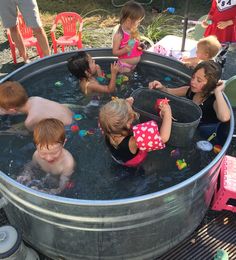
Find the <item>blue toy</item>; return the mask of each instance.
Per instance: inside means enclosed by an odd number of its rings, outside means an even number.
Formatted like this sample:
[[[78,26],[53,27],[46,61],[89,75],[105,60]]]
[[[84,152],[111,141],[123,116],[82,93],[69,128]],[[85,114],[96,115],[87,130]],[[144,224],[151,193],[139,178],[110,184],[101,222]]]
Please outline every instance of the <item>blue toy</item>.
[[[133,48],[135,43],[135,39],[131,39],[128,41],[128,45],[132,47],[133,50]],[[128,55],[129,57],[131,54],[131,52],[129,52]]]
[[[82,137],[86,136],[87,135],[87,131],[85,130],[80,130],[79,132],[79,136]]]
[[[74,114],[74,119],[78,121],[82,119],[83,118],[81,114]]]
[[[164,78],[164,81],[171,81],[172,80],[171,77],[167,76]]]

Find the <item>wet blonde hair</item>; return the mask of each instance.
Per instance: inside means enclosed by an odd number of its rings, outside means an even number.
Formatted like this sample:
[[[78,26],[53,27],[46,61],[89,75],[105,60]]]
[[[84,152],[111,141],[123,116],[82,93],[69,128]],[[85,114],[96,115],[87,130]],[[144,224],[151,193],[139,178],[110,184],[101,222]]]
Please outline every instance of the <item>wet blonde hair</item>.
[[[60,120],[52,118],[42,119],[38,124],[37,122],[36,127],[35,125],[33,136],[36,147],[38,144],[40,148],[44,147],[48,147],[47,148],[51,145],[60,144],[64,145],[65,139],[65,132],[64,125]]]
[[[209,59],[211,59],[216,56],[220,49],[221,49],[221,45],[216,36],[210,35],[210,36],[200,39],[198,43],[197,44],[198,49],[199,47],[202,48],[205,53],[208,54]]]
[[[133,119],[134,120],[139,118],[138,114],[134,111],[129,103],[124,99],[115,98],[114,100],[113,100],[101,107],[99,114],[99,122],[100,126],[103,131],[105,136],[109,139],[110,143],[115,147],[117,146],[112,137],[114,135],[118,135],[127,136],[131,131],[128,127],[128,122]]]
[[[18,108],[24,106],[26,103],[28,99],[28,96],[25,89],[24,88],[19,82],[15,81],[7,81],[1,84],[0,85],[0,107],[4,108],[6,110],[14,108]]]

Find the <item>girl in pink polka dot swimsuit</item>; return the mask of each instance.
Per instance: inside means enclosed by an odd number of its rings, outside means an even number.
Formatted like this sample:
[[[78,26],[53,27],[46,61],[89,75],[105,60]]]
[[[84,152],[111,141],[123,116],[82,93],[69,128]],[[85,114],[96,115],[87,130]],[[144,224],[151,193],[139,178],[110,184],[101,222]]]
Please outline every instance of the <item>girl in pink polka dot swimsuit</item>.
[[[105,137],[106,143],[111,153],[113,159],[120,164],[129,167],[136,167],[142,163],[145,159],[148,151],[159,149],[163,149],[165,147],[164,143],[168,141],[171,133],[172,115],[170,106],[168,104],[164,104],[160,107],[162,119],[162,124],[159,131],[156,122],[151,121],[133,126],[134,121],[138,119],[139,115],[132,109],[133,98],[123,99],[116,98],[100,108],[99,119],[99,123]]]

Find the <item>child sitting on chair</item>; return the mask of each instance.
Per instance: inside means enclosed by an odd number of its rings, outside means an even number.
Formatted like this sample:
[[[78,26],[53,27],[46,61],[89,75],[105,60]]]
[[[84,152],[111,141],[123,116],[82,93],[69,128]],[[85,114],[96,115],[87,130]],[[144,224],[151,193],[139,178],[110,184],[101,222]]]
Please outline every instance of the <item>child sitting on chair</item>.
[[[34,127],[37,123],[43,119],[48,118],[55,118],[61,120],[65,126],[71,124],[73,115],[72,111],[65,106],[56,102],[43,98],[36,96],[32,97],[28,97],[26,91],[20,83],[15,81],[6,81],[0,85],[0,115],[9,114],[13,114],[22,113],[27,115],[26,119],[24,123],[26,128],[31,131],[33,131]]]
[[[138,119],[138,115],[132,108],[133,98],[123,99],[116,98],[100,108],[99,119],[99,123],[102,130],[104,134],[106,143],[111,153],[113,159],[117,162],[125,166],[130,167],[136,167],[142,163],[145,159],[147,155],[147,150],[138,147],[138,143],[142,137],[140,136],[135,139],[134,135],[135,127],[138,128],[138,126],[132,127],[133,122]],[[156,143],[156,147],[160,147],[158,149],[164,148],[164,144],[169,140],[171,129],[172,119],[170,106],[167,104],[165,104],[161,107],[160,107],[162,119],[162,124],[159,132],[157,126],[154,121],[150,121],[150,126],[148,130],[146,126],[145,127],[147,134],[150,130],[150,135],[154,134],[154,140],[148,140],[148,142]],[[139,130],[137,129],[136,133],[139,133]]]
[[[145,15],[145,11],[141,4],[134,1],[128,1],[124,6],[121,11],[120,21],[120,25],[117,31],[114,35],[113,40],[113,55],[118,56],[119,60],[117,61],[120,66],[120,71],[121,73],[125,72],[129,72],[133,70],[136,66],[140,60],[140,58],[143,52],[139,40],[138,26],[139,26]]]
[[[194,68],[202,61],[206,61],[214,59],[215,56],[217,55],[221,48],[221,44],[220,43],[215,36],[208,36],[208,37],[200,39],[198,43],[197,44],[196,57],[187,58],[183,57],[182,61],[186,66]]]
[[[75,55],[68,59],[68,63],[67,65],[70,72],[79,79],[80,87],[82,92],[86,95],[88,95],[92,93],[110,93],[115,92],[116,88],[116,77],[119,70],[119,66],[115,61],[111,66],[111,77],[110,81],[108,85],[101,84],[101,80],[105,79],[102,71],[99,65],[97,65],[90,55],[84,51],[80,51]]]
[[[58,181],[59,183],[57,188],[49,189],[33,186],[33,171],[26,172],[21,176],[17,178],[18,181],[37,190],[46,191],[52,194],[58,194],[64,190],[74,170],[75,162],[71,154],[64,148],[65,140],[66,142],[64,124],[60,120],[52,118],[41,120],[35,127],[33,135],[34,135],[34,141],[36,146],[36,150],[33,155],[32,162],[31,166],[39,166],[39,168],[49,174],[42,179],[41,185],[47,181],[51,176],[58,177]]]

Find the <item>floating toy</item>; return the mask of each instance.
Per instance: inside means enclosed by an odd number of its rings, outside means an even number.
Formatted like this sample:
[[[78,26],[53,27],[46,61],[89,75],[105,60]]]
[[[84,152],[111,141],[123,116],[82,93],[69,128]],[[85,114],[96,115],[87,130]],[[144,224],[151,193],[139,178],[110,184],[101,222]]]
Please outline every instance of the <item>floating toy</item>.
[[[214,133],[212,135],[208,137],[207,141],[209,141],[209,142],[216,137],[216,135],[218,134]]]
[[[85,130],[80,130],[79,132],[79,136],[83,137],[87,135],[87,131]]]
[[[140,150],[149,152],[150,151],[159,150],[165,148],[165,144],[162,141],[159,132],[157,124],[155,121],[152,120],[147,122],[139,124],[133,127],[133,131],[134,137],[136,141],[137,145]]]
[[[69,183],[68,181],[65,187],[67,189],[71,189],[75,187],[75,183],[73,181],[69,181]]]
[[[202,140],[203,141],[198,141],[196,144],[197,148],[203,151],[211,151],[213,149],[213,145],[208,141]]]
[[[222,148],[223,147],[217,144],[215,146],[214,144],[213,151],[216,155],[217,154],[221,151]]]
[[[116,80],[116,84],[118,85],[122,85],[123,83],[128,81],[129,80],[128,76],[126,76],[121,74],[117,76]],[[107,78],[111,79],[109,78],[111,78],[111,74],[107,74]]]
[[[157,99],[155,103],[155,111],[156,109],[159,115],[160,117],[161,115],[160,116],[161,108],[160,110],[161,107],[162,106],[169,103],[170,100],[166,98],[162,99]]]
[[[105,77],[96,77],[96,80],[101,84],[106,84],[107,81]]]
[[[180,159],[176,161],[176,166],[177,166],[179,170],[181,170],[187,167],[187,164],[183,158],[182,160]]]
[[[75,132],[79,131],[79,127],[76,125],[72,125],[71,127],[71,131],[74,132]]]
[[[92,135],[95,134],[95,130],[93,129],[89,129],[87,132],[88,135]]]
[[[228,260],[229,258],[228,254],[225,250],[221,249],[218,249],[214,257],[214,260]]]
[[[60,81],[56,81],[54,84],[55,87],[60,87],[64,85],[64,83]]]
[[[83,118],[81,114],[74,114],[74,117],[73,118],[78,121],[82,119]]]
[[[164,78],[164,81],[168,81],[167,82],[172,80],[171,77],[167,76]]]
[[[176,158],[180,156],[180,151],[177,147],[176,149],[172,150],[170,154],[172,156],[170,157]]]

